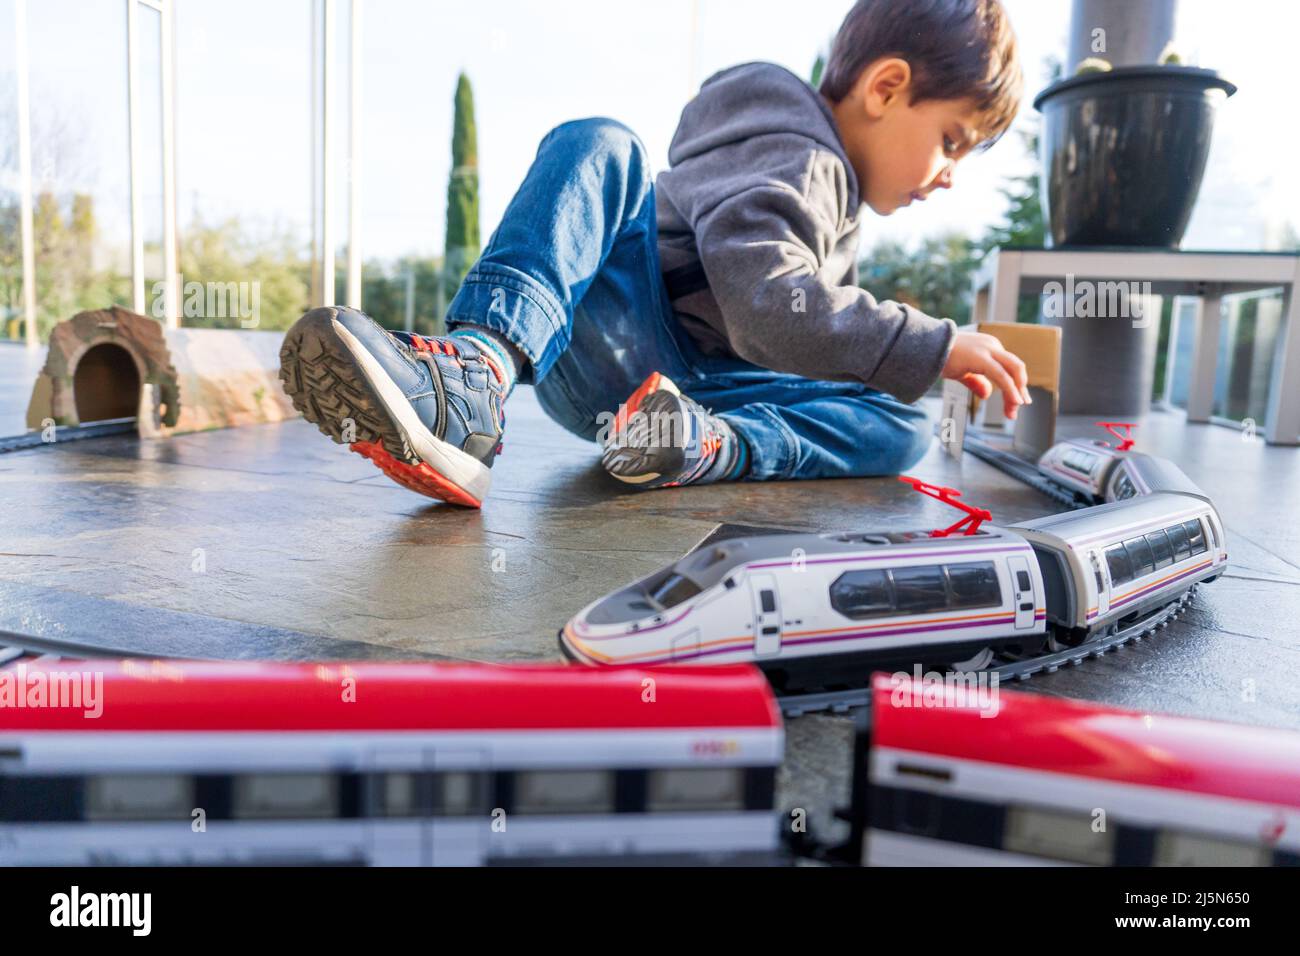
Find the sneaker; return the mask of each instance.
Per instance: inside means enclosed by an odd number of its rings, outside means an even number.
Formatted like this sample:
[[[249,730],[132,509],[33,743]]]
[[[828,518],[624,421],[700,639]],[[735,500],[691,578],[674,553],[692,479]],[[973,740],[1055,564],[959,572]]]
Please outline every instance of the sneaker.
[[[365,314],[349,308],[327,307],[309,311],[287,331],[281,351],[281,383],[297,409],[330,438],[369,459],[393,480],[416,492],[461,506],[480,507],[488,489],[491,467],[500,449],[505,420],[503,379],[496,363],[484,357],[473,342],[463,337],[433,337],[385,330]]]
[[[630,397],[618,413],[604,442],[602,465],[615,479],[644,488],[673,487],[686,484],[711,482],[732,477],[744,452],[740,438],[724,420],[708,412],[694,400],[682,393],[670,379],[655,371]]]

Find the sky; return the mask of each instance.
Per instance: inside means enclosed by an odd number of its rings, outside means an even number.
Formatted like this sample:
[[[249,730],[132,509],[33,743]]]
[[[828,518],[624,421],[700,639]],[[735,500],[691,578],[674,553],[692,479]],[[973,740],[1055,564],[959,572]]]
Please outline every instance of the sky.
[[[750,60],[775,61],[806,77],[850,6],[849,0],[549,0],[364,0],[361,36],[361,247],[367,260],[441,251],[456,75],[465,69],[475,88],[483,239],[493,231],[548,129],[583,116],[614,116],[637,132],[660,170],[681,109],[703,80],[719,69]],[[178,190],[181,223],[237,217],[252,229],[310,235],[312,199],[311,0],[177,0]],[[1300,225],[1300,182],[1291,173],[1291,160],[1300,150],[1293,96],[1294,37],[1300,32],[1300,5],[1262,0],[1181,0],[1175,42],[1188,62],[1217,69],[1240,89],[1221,109],[1207,173],[1184,248],[1261,248],[1288,221]],[[127,215],[123,0],[29,0],[36,176],[94,191],[102,218],[111,223]],[[908,242],[954,229],[977,235],[1000,218],[1006,205],[998,186],[1032,167],[1017,136],[1010,135],[988,152],[971,156],[957,168],[956,187],[883,219],[864,209],[864,244],[888,237]],[[1032,95],[1046,85],[1046,57],[1064,57],[1070,12],[1069,0],[1005,0],[1022,52],[1029,93],[1016,126],[1032,123]],[[12,77],[13,45],[0,40],[0,94]],[[339,177],[340,236],[346,237],[346,178]],[[153,222],[158,190],[146,184],[146,217]],[[339,123],[334,154],[345,156],[346,123]],[[0,23],[12,23],[13,0],[0,0]],[[346,77],[347,44],[339,44],[334,61]],[[0,187],[14,179],[0,151]],[[346,33],[348,3],[339,1],[341,35]]]

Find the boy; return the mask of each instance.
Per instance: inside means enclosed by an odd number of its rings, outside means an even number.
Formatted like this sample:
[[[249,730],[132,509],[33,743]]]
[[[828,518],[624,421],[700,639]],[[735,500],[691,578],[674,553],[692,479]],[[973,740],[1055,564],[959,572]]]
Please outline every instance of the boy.
[[[855,284],[860,206],[885,216],[952,183],[953,167],[974,148],[994,142],[1010,124],[1019,103],[1021,81],[1013,34],[998,0],[858,0],[837,34],[818,90],[773,63],[748,63],[713,75],[684,110],[669,152],[671,167],[652,180],[643,145],[627,127],[603,117],[564,123],[549,133],[496,231],[448,308],[445,338],[388,332],[354,309],[311,310],[288,331],[281,355],[284,386],[306,418],[414,491],[457,504],[480,507],[505,426],[503,406],[515,382],[532,383],[543,409],[566,429],[604,444],[603,465],[614,478],[645,489],[714,481],[891,475],[914,465],[929,445],[931,426],[915,402],[940,375],[962,381],[984,399],[1000,388],[1009,418],[1028,397],[1024,365],[991,336],[957,331],[954,322],[873,297]]]

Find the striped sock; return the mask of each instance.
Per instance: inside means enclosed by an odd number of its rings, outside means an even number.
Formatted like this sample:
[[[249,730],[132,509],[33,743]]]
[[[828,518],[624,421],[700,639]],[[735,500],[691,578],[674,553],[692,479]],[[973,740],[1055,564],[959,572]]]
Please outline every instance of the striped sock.
[[[505,396],[509,397],[517,379],[521,366],[520,359],[516,357],[517,350],[505,338],[495,331],[479,326],[468,325],[455,328],[449,333],[449,337],[458,338],[469,338],[498,365],[504,377]]]

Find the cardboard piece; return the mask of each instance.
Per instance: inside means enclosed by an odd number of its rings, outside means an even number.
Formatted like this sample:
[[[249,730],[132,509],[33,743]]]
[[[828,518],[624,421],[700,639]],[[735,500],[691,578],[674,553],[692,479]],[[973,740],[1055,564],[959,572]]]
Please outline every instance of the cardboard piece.
[[[1021,323],[980,323],[961,327],[962,331],[976,331],[992,335],[1025,363],[1032,404],[1021,406],[1013,423],[1013,447],[1021,456],[1036,459],[1054,443],[1055,422],[1058,413],[1061,351],[1061,331],[1060,327]],[[988,430],[1007,431],[1008,421],[1003,413],[1001,392],[995,388],[988,401],[982,401],[969,391],[971,416],[978,426]]]

